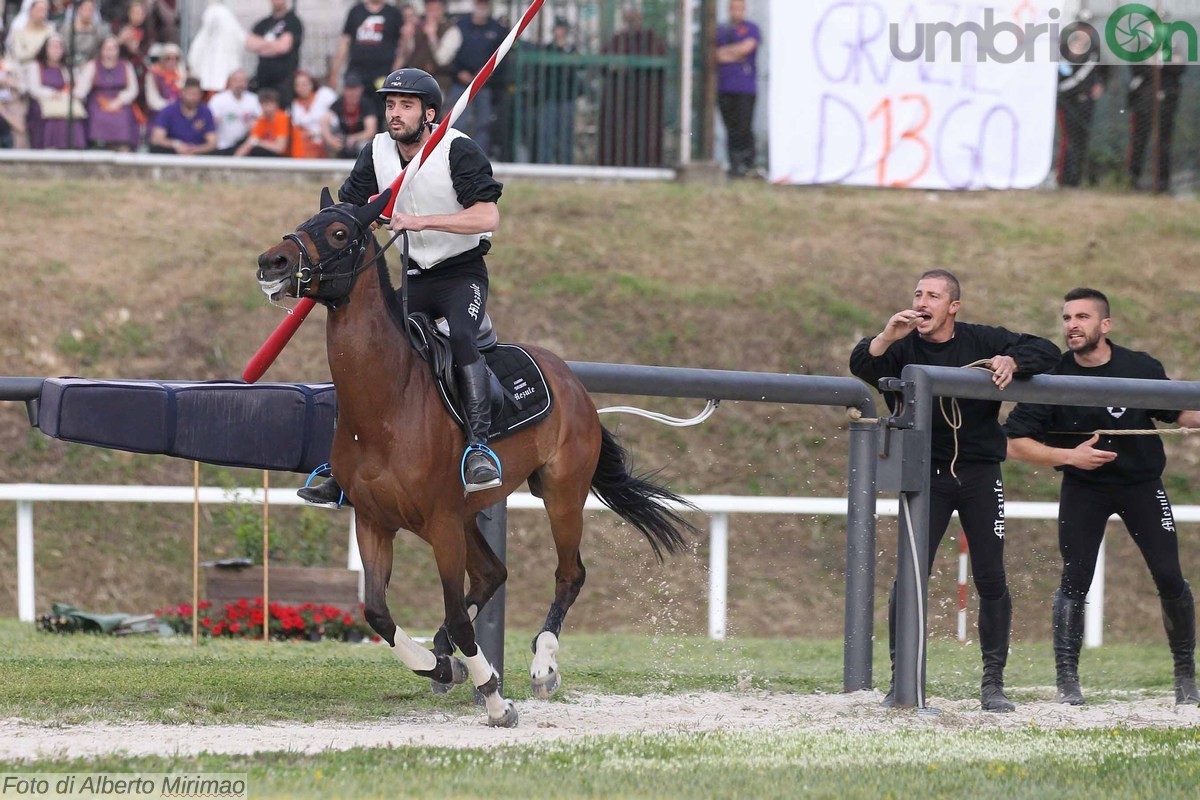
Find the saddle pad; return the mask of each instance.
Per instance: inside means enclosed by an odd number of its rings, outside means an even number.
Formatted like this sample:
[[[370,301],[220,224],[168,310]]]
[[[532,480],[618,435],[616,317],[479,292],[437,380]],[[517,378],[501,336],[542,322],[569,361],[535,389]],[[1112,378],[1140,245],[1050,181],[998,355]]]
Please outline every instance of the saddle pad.
[[[333,384],[248,384],[236,382],[199,383],[103,380],[61,378],[45,380],[40,396],[37,425],[44,434],[67,441],[120,450],[172,456],[216,465],[308,473],[328,460],[333,436],[336,402]]]
[[[493,418],[488,437],[488,441],[496,441],[542,419],[552,408],[551,392],[543,374],[533,358],[518,344],[499,344],[482,354],[493,375]],[[437,385],[444,405],[461,427],[465,427],[463,417],[455,401],[450,397],[443,381],[438,380]],[[498,403],[495,394],[498,381],[502,401]]]

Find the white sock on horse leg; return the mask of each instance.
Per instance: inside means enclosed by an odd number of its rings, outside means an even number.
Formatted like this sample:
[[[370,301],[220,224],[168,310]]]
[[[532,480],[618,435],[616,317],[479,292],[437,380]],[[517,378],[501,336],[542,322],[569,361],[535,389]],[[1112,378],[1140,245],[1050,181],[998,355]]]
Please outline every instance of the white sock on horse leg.
[[[559,641],[556,635],[550,631],[543,631],[538,636],[536,640],[534,657],[531,664],[530,673],[531,677],[536,678],[544,677],[557,668],[556,655],[559,649]]]
[[[429,650],[423,647],[413,640],[401,629],[397,626],[394,637],[397,644],[390,648],[391,652],[403,663],[413,671],[426,671],[434,669],[437,664],[436,656]]]
[[[477,688],[481,687],[493,678],[496,674],[494,669],[480,648],[474,656],[465,656],[464,658],[474,686]],[[497,692],[482,695],[490,718],[498,718],[504,713],[506,705],[498,690]]]

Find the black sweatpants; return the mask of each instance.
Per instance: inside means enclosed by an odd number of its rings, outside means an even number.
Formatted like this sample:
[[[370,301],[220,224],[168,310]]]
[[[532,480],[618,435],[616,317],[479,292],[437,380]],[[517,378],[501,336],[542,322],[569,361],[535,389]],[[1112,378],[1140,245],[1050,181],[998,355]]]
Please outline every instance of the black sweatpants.
[[[1160,597],[1168,600],[1180,597],[1185,589],[1178,552],[1178,542],[1171,504],[1160,479],[1129,486],[1089,483],[1064,475],[1060,496],[1059,525],[1059,547],[1063,562],[1061,590],[1064,595],[1075,600],[1084,600],[1092,582],[1100,546],[1108,518],[1113,514],[1119,515],[1146,562]]]
[[[445,317],[450,329],[450,340],[455,366],[464,366],[475,362],[480,356],[476,340],[485,313],[488,293],[488,278],[486,269],[481,260],[478,266],[471,264],[430,270],[408,278],[408,304],[410,312],[425,312],[434,318]]]
[[[1003,484],[1000,464],[992,462],[956,462],[957,479],[951,474],[949,462],[934,461],[932,465],[929,530],[929,564],[931,573],[935,554],[944,536],[953,512],[958,511],[961,525],[967,539],[973,577],[977,592],[983,599],[999,599],[1008,591],[1004,563],[1004,541],[1005,529]]]
[[[756,145],[753,127],[754,112],[756,103],[756,94],[747,94],[720,93],[718,97],[718,105],[727,134],[727,149],[731,172],[735,175],[745,175],[755,168],[756,152]]]

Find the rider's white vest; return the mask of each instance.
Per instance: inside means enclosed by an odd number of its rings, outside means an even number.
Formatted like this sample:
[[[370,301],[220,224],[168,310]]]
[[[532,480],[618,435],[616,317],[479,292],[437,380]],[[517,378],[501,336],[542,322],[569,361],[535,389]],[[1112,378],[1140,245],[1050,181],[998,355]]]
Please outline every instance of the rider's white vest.
[[[416,216],[451,214],[463,210],[463,206],[458,202],[450,172],[449,156],[452,141],[466,135],[451,128],[406,186],[396,205],[404,213]],[[477,247],[482,239],[491,237],[491,232],[480,234],[455,234],[437,231],[409,232],[411,258],[423,269],[431,269],[448,259]],[[391,185],[402,169],[399,153],[395,142],[387,132],[375,135],[372,144],[372,155],[378,185],[381,190]]]

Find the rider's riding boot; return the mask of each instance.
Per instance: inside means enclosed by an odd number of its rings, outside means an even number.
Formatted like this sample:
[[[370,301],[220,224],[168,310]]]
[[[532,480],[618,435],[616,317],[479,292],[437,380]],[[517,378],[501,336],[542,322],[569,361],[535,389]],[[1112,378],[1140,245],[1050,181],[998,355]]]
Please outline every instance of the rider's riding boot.
[[[1161,599],[1164,625],[1174,662],[1174,675],[1176,705],[1200,703],[1200,692],[1197,688],[1194,654],[1196,641],[1195,630],[1195,612],[1194,599],[1189,585],[1185,582],[1184,592],[1178,598],[1171,600]]]
[[[998,712],[1013,712],[1016,706],[1004,695],[1004,671],[1007,660],[1010,640],[1012,609],[1011,595],[1006,591],[1001,598],[980,598],[978,626],[983,665],[983,673],[981,685],[981,706],[983,711]]]
[[[896,630],[896,582],[892,581],[888,598],[888,641],[891,671],[891,677],[889,689],[880,705],[885,708],[894,708],[896,704],[895,691]]]
[[[472,363],[457,367],[457,377],[467,419],[467,449],[463,471],[466,492],[474,492],[502,485],[498,461],[493,461],[486,446],[491,420],[491,408],[488,390],[489,379],[485,360],[481,357]]]
[[[334,477],[331,476],[321,484],[303,487],[297,491],[298,496],[311,503],[326,504],[335,504],[341,502],[341,505],[348,506],[352,505],[349,498],[345,497],[342,489]]]
[[[1084,701],[1078,675],[1078,661],[1083,640],[1084,624],[1084,600],[1066,597],[1059,588],[1054,594],[1052,618],[1053,624],[1053,648],[1055,653],[1057,694],[1056,702],[1071,705],[1083,705]]]

